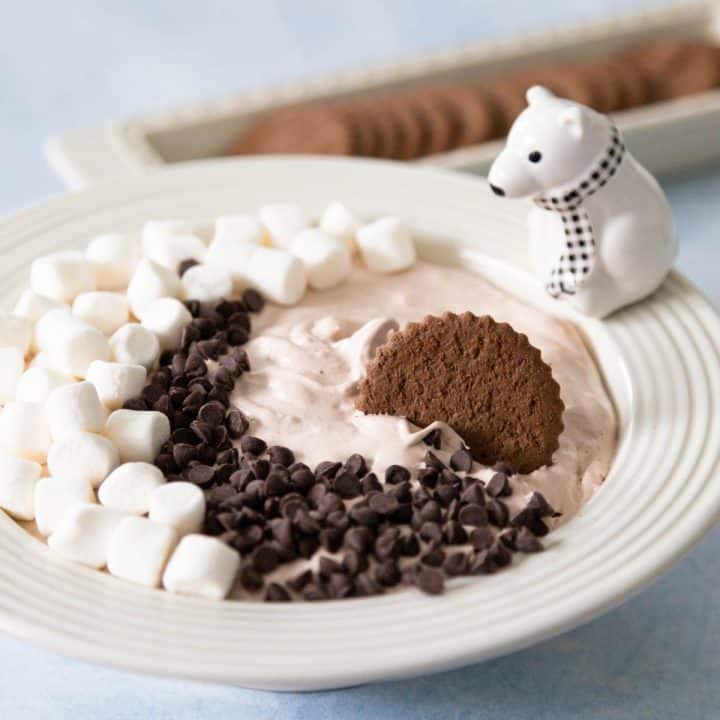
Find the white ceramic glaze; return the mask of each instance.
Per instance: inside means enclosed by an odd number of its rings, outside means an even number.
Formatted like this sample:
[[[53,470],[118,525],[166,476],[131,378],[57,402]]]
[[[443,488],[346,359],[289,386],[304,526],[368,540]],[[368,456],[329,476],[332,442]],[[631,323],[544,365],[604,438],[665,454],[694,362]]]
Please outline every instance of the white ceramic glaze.
[[[494,162],[488,175],[490,186],[497,194],[508,198],[531,197],[535,203],[528,216],[529,249],[535,273],[550,295],[593,317],[603,318],[620,308],[647,297],[664,281],[674,262],[677,252],[677,241],[669,204],[659,184],[635,159],[626,148],[622,136],[609,118],[581,104],[556,96],[546,88],[535,86],[527,91],[528,107],[515,119],[504,148]]]
[[[524,222],[527,206],[516,207],[493,196],[483,182],[454,174],[371,161],[300,159],[270,159],[207,163],[180,167],[54,199],[0,223],[1,278],[4,303],[10,306],[26,281],[29,262],[41,252],[83,244],[100,231],[138,229],[147,217],[203,217],[251,211],[266,202],[297,202],[317,217],[330,199],[340,199],[363,216],[400,215],[421,239],[420,252],[428,260],[462,264],[552,310],[557,307],[577,321],[597,357],[621,418],[621,436],[617,456],[605,485],[576,518],[548,537],[546,553],[521,559],[508,573],[455,580],[445,596],[429,597],[410,590],[375,598],[326,603],[269,604],[192,599],[138,586],[61,560],[4,514],[0,514],[0,628],[49,649],[131,670],[285,690],[330,688],[438,671],[516,650],[576,626],[608,610],[643,588],[685,554],[715,522],[720,510],[720,319],[688,281],[673,273],[656,295],[601,322],[584,318],[547,299],[528,279]]]

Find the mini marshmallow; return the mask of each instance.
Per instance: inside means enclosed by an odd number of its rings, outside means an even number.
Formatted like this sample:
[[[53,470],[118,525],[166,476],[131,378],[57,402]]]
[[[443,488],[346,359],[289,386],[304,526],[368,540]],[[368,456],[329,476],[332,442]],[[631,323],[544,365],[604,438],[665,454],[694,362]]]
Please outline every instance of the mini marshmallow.
[[[300,206],[293,204],[272,204],[263,206],[260,210],[260,220],[267,231],[274,246],[284,249],[288,249],[296,235],[310,225],[309,219],[304,211]]]
[[[292,253],[301,260],[307,269],[308,281],[311,287],[317,290],[325,290],[336,286],[344,281],[349,276],[352,264],[350,251],[344,241],[317,229],[307,229],[298,234],[294,240],[291,249]]]
[[[0,414],[0,448],[17,456],[44,463],[51,444],[51,435],[44,407],[38,403],[14,401],[6,403]]]
[[[141,365],[99,361],[95,361],[89,365],[86,379],[95,386],[100,400],[105,407],[112,410],[120,408],[129,399],[140,395],[146,381],[147,375],[145,367]]]
[[[91,262],[94,269],[97,289],[102,290],[118,290],[126,288],[140,259],[140,250],[138,238],[132,234],[111,233],[97,236],[91,240],[86,249],[85,258]]]
[[[146,222],[142,229],[142,239],[144,243],[151,243],[158,239],[166,238],[170,236],[185,235],[195,235],[204,241],[210,241],[212,234],[212,226],[205,223],[200,223],[186,219],[165,219],[163,220],[151,220]]]
[[[0,507],[17,520],[32,520],[34,516],[34,499],[35,487],[41,475],[42,469],[39,463],[4,453],[0,453]]]
[[[163,586],[170,592],[186,595],[220,600],[226,597],[232,586],[240,564],[240,557],[238,552],[216,538],[193,533],[182,538],[170,559],[163,575]]]
[[[102,332],[95,327],[77,318],[69,318],[61,321],[49,338],[42,340],[47,346],[42,348],[50,355],[54,369],[75,377],[82,378],[86,376],[89,365],[95,360],[102,360],[106,361],[110,359],[110,348],[108,340]],[[49,315],[58,311],[51,311]]]
[[[92,325],[106,335],[112,335],[115,331],[128,322],[129,318],[128,303],[125,294],[105,291],[95,291],[87,293],[81,293],[75,299],[72,306],[72,312],[74,316]]]
[[[51,309],[42,315],[35,324],[34,328],[32,345],[36,350],[43,351],[47,351],[51,344],[62,331],[64,324],[73,320],[71,309],[68,305],[58,304],[57,307]]]
[[[21,351],[23,357],[29,352],[32,336],[32,324],[28,318],[14,315],[0,311],[0,348],[14,347]]]
[[[82,253],[75,251],[64,251],[36,259],[32,264],[30,278],[30,287],[35,292],[60,302],[71,302],[79,293],[95,290],[96,286],[94,269],[91,262],[85,259]]]
[[[106,425],[105,434],[118,449],[121,463],[136,462],[153,463],[163,444],[169,439],[171,431],[168,418],[162,413],[155,411],[140,411],[121,409],[111,413]]]
[[[29,363],[28,368],[40,368],[45,369],[54,370],[54,363],[49,353],[41,351],[36,354]]]
[[[85,479],[77,477],[43,477],[37,482],[34,495],[35,513],[35,519],[38,530],[42,535],[47,536],[53,533],[60,525],[68,511],[76,505],[95,502],[93,490],[89,483]]]
[[[152,491],[149,498],[149,516],[151,520],[173,526],[180,536],[202,531],[206,507],[204,492],[195,484],[182,481],[173,481],[161,485]]]
[[[357,242],[365,264],[371,271],[383,273],[392,273],[408,268],[416,262],[416,252],[413,240],[408,228],[397,218],[388,217],[378,220],[359,229],[357,233]]]
[[[307,284],[307,271],[303,262],[296,257],[284,251],[272,248],[257,247],[251,256],[247,271],[249,285],[257,289],[268,299],[282,305],[293,305],[300,301],[305,293]]]
[[[151,303],[145,310],[142,321],[143,326],[157,335],[161,350],[173,350],[179,347],[183,329],[192,321],[192,315],[182,302],[173,298],[160,298]]]
[[[217,242],[222,243],[226,241],[237,242],[259,245],[263,243],[264,232],[262,226],[256,217],[249,215],[227,215],[217,217],[214,226],[214,233],[211,248],[213,244]]]
[[[130,514],[141,515],[148,513],[150,505],[150,498],[153,491],[167,482],[161,470],[154,465],[146,462],[130,462],[119,466],[107,477],[100,487],[98,494],[99,501],[104,505]]]
[[[119,457],[118,452],[114,445],[105,437],[92,433],[80,431],[74,431],[66,434],[52,444],[48,454],[47,464],[50,474],[56,477],[75,477],[87,481],[93,488],[97,488],[115,469],[119,463]]]
[[[24,370],[24,359],[23,354],[17,347],[0,347],[0,404],[16,398],[18,385]]]
[[[320,229],[326,233],[342,240],[345,242],[351,254],[355,252],[357,248],[355,238],[358,227],[358,222],[356,218],[346,206],[339,202],[332,202],[325,210],[322,215],[319,225]]]
[[[99,570],[106,565],[111,536],[120,523],[129,516],[123,512],[99,505],[83,503],[71,506],[64,514],[53,533],[47,538],[47,544],[51,549],[67,559]]]
[[[107,556],[107,567],[112,575],[154,588],[159,585],[164,567],[177,542],[177,535],[174,529],[166,525],[158,524],[144,517],[131,516],[121,521],[111,535]]]
[[[81,431],[93,433],[100,433],[104,430],[107,417],[107,412],[100,401],[96,388],[91,382],[85,381],[68,385],[60,386],[50,393],[45,407],[48,421],[53,439],[57,440],[65,435],[74,431]]]
[[[180,280],[176,273],[144,257],[139,263],[130,281],[127,291],[127,298],[132,312],[138,319],[142,319],[145,309],[154,301],[160,298],[168,297],[177,298],[180,293]]]
[[[183,297],[200,301],[202,303],[214,303],[223,298],[231,297],[233,290],[233,279],[229,272],[219,265],[199,264],[188,269],[181,278],[181,282]]]
[[[48,311],[61,307],[68,308],[64,304],[40,294],[27,287],[21,295],[16,304],[13,311],[14,315],[26,318],[34,325]]]
[[[138,323],[128,323],[116,331],[109,340],[112,358],[116,362],[134,365],[142,365],[148,372],[153,368],[160,354],[160,346],[156,334]]]
[[[194,259],[201,263],[204,259],[207,251],[207,247],[201,238],[194,234],[168,234],[154,233],[149,236],[144,233],[142,240],[142,248],[144,256],[169,270],[177,272],[179,264],[186,259]]]
[[[216,236],[210,244],[205,260],[205,264],[220,267],[229,272],[235,285],[239,289],[245,289],[247,285],[247,272],[250,258],[259,243],[233,237],[228,233],[221,236]]]
[[[16,390],[16,400],[44,404],[47,400],[50,394],[55,388],[74,383],[76,381],[71,377],[52,369],[41,367],[31,367],[24,372],[18,382]]]

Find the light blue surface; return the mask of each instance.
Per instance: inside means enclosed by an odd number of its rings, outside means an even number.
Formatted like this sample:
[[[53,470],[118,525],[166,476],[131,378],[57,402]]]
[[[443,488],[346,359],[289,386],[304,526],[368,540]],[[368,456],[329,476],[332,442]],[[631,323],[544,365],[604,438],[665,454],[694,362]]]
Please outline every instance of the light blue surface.
[[[634,7],[671,4],[654,0],[525,0],[431,0],[292,2],[185,2],[74,0],[67,2],[0,0],[0,151],[3,163],[0,212],[7,212],[63,189],[42,160],[42,140],[55,132],[241,88],[440,48]],[[37,650],[10,638],[0,637],[0,717],[87,720],[106,717],[180,720],[202,718],[342,720],[346,718],[530,719],[537,720],[647,718],[701,720],[720,716],[720,532],[717,528],[690,556],[651,589],[599,620],[555,640],[505,658],[432,677],[326,693],[276,694],[142,677],[91,666]],[[682,240],[679,266],[720,306],[720,169],[666,183]]]

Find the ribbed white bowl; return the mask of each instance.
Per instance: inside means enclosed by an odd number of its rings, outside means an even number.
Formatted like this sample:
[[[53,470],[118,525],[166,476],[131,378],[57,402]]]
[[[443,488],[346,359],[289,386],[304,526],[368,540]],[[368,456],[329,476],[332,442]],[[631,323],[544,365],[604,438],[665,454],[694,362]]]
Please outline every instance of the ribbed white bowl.
[[[695,288],[675,273],[654,297],[602,323],[576,317],[596,355],[621,416],[620,450],[604,487],[574,520],[549,536],[547,553],[522,559],[507,573],[461,580],[445,595],[435,599],[410,590],[378,598],[314,604],[219,603],[183,598],[137,586],[60,560],[0,512],[0,626],[6,631],[56,651],[133,670],[276,689],[318,689],[400,677],[445,669],[518,649],[568,629],[610,609],[651,582],[689,550],[715,522],[720,510],[720,320]],[[464,264],[544,304],[525,274],[524,206],[493,198],[482,181],[452,174],[369,161],[270,158],[261,160],[223,161],[179,167],[52,200],[0,222],[0,288],[7,305],[27,280],[27,264],[36,256],[60,247],[81,246],[94,234],[111,229],[134,229],[149,217],[204,217],[253,209],[268,201],[298,201],[317,214],[330,199],[341,199],[366,215],[399,214],[430,239],[422,247],[427,258]]]

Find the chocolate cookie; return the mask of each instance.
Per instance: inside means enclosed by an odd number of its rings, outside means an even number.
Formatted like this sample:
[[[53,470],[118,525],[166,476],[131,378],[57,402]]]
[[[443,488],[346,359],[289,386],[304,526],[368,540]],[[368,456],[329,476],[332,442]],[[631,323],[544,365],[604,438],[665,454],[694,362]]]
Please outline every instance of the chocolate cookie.
[[[393,121],[397,135],[396,159],[409,160],[419,157],[422,151],[423,135],[423,129],[420,119],[411,104],[405,96],[383,98],[382,106],[377,110],[387,114]]]
[[[342,155],[354,154],[358,142],[355,128],[345,109],[336,106],[315,104],[282,108],[262,117],[235,141],[229,150],[229,154],[259,154],[296,153]]]
[[[495,105],[487,93],[483,93],[481,89],[470,86],[449,86],[441,90],[442,97],[447,104],[450,111],[454,126],[453,139],[453,146],[459,148],[488,141],[497,134],[498,122],[498,115]]]
[[[452,147],[455,129],[451,107],[436,88],[419,90],[407,96],[413,110],[419,119],[423,137],[421,151],[422,156],[445,152]]]
[[[539,350],[531,346],[526,336],[515,331],[510,325],[496,322],[488,316],[478,317],[468,312],[461,315],[447,313],[441,317],[428,316],[422,323],[413,323],[393,334],[368,366],[366,377],[361,384],[357,407],[365,413],[401,415],[422,428],[436,420],[445,421],[462,436],[476,460],[488,466],[501,461],[510,463],[522,472],[529,472],[551,462],[562,428],[563,401],[549,366],[543,361]]]

